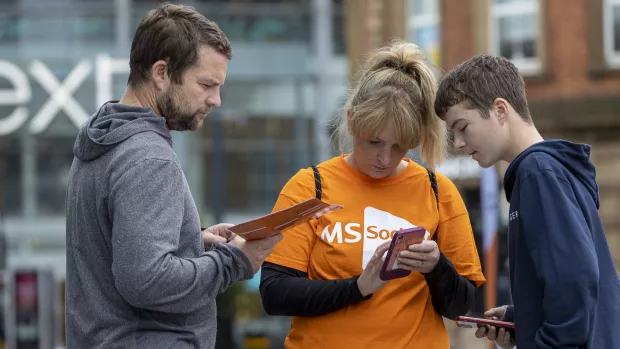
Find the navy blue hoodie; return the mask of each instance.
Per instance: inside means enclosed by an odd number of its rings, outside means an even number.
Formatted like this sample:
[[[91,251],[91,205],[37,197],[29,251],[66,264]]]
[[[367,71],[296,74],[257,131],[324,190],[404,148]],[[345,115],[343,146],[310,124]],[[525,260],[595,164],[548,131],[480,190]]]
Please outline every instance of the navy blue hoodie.
[[[517,349],[560,349],[620,349],[620,283],[598,212],[599,202],[598,188],[595,178],[595,168],[589,159],[590,146],[558,140],[536,143],[519,155],[508,167],[504,181],[506,196],[510,203],[509,218],[509,252],[511,287],[514,305],[514,319],[506,319],[515,321]]]

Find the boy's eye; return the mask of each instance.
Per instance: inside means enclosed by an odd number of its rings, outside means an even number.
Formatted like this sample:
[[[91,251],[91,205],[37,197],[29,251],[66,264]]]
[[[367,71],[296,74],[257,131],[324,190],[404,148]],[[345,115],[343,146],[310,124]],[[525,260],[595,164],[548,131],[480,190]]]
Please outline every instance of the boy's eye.
[[[380,141],[376,140],[371,140],[368,142],[372,145],[376,145],[380,144]]]

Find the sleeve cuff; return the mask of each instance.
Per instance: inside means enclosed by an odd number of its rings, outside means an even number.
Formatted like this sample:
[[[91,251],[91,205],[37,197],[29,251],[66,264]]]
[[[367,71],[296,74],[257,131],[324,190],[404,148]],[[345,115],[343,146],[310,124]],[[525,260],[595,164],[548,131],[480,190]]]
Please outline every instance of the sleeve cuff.
[[[503,321],[512,322],[514,322],[514,306],[512,305],[508,305],[507,307],[506,305],[506,310]]]
[[[354,302],[359,302],[370,299],[372,296],[372,294],[370,294],[365,297],[362,295],[360,290],[359,289],[357,282],[360,276],[356,276],[349,279],[350,281],[350,292],[351,300]]]
[[[235,281],[243,281],[252,279],[254,275],[251,262],[247,256],[240,249],[235,246],[231,244],[218,243],[213,245],[212,251],[220,250],[224,250],[233,257],[233,262],[237,265],[237,269],[240,270],[242,275],[240,280]]]

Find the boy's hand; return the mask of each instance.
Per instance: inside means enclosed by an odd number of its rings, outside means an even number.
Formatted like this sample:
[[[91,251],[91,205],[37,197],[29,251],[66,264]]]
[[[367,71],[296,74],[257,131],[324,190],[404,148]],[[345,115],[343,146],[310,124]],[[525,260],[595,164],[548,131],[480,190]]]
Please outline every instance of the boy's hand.
[[[513,349],[516,344],[515,340],[510,333],[510,332],[503,328],[499,328],[499,329],[494,326],[482,326],[478,328],[475,334],[477,338],[482,338],[486,337],[494,342],[503,349]],[[503,320],[505,316],[506,312],[506,306],[503,306],[490,309],[484,313],[485,317],[489,317],[494,320]]]

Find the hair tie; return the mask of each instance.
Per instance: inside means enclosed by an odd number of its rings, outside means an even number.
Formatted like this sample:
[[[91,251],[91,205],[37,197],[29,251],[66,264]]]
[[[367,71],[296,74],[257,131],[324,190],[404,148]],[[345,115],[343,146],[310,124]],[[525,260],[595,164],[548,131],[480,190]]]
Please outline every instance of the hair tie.
[[[408,73],[408,72],[405,66],[403,66],[403,65],[393,61],[390,61],[386,63],[386,67],[400,71],[404,73]]]

